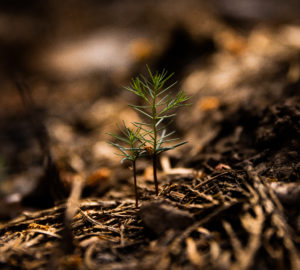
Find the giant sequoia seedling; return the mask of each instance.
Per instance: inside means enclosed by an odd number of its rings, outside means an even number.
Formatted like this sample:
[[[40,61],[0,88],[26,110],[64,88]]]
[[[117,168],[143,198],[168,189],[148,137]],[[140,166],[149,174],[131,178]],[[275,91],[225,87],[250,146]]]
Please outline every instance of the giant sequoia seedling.
[[[136,207],[138,207],[138,195],[136,175],[136,161],[139,156],[141,156],[144,151],[143,146],[146,144],[140,140],[140,134],[141,128],[136,128],[136,130],[134,130],[126,126],[125,122],[123,122],[123,128],[119,128],[122,135],[119,135],[121,136],[115,134],[109,133],[108,134],[116,139],[122,143],[122,146],[118,143],[113,142],[109,142],[110,144],[119,149],[121,153],[116,153],[116,155],[123,157],[121,161],[122,162],[126,160],[128,160],[132,163],[133,171],[134,184],[135,190],[136,203]]]
[[[168,145],[172,141],[178,140],[178,138],[170,138],[176,131],[171,131],[167,132],[166,128],[176,114],[176,109],[180,107],[189,105],[185,102],[189,99],[182,90],[174,95],[170,90],[177,82],[167,85],[167,83],[173,74],[168,75],[166,71],[152,73],[149,67],[147,65],[147,68],[149,79],[141,75],[132,79],[130,86],[124,88],[141,98],[144,104],[142,105],[128,105],[141,114],[145,122],[135,122],[131,123],[137,128],[135,132],[131,131],[135,139],[135,143],[139,142],[138,145],[130,145],[129,141],[121,140],[131,146],[127,150],[122,146],[113,143],[113,145],[119,148],[125,156],[124,150],[134,153],[135,160],[134,165],[135,167],[135,162],[138,157],[147,155],[152,157],[154,183],[156,195],[158,195],[157,164],[158,157],[162,152],[170,150],[182,145],[187,142],[182,142],[172,145]],[[118,139],[122,139],[115,136],[117,135],[111,135]]]

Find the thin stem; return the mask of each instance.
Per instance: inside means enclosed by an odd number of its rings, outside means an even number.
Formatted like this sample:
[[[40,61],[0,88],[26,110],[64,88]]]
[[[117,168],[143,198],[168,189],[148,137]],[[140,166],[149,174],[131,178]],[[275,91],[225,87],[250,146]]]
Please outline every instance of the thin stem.
[[[156,196],[158,196],[158,187],[157,172],[157,154],[154,153],[152,156],[153,164],[153,173],[155,188]]]
[[[133,167],[133,174],[134,182],[135,194],[136,204],[136,208],[138,208],[138,193],[137,186],[136,171],[136,161],[134,161],[136,160],[132,161]]]
[[[152,110],[152,115],[153,119],[152,123],[153,133],[153,153],[152,157],[153,165],[153,175],[155,187],[156,196],[158,196],[158,189],[157,170],[157,153],[156,155],[157,147],[157,122],[158,122],[156,109],[157,103],[156,105],[157,91],[158,90],[155,86],[153,93]]]

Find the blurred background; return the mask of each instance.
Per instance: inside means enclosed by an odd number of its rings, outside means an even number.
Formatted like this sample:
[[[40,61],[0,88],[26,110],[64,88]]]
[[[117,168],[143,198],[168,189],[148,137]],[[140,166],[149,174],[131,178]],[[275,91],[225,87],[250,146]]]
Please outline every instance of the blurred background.
[[[126,173],[120,177],[116,171],[120,161],[106,141],[110,138],[104,132],[116,132],[116,123],[133,121],[139,118],[126,104],[136,102],[135,97],[121,87],[129,84],[131,78],[139,73],[146,74],[146,63],[154,70],[166,69],[175,73],[174,81],[179,81],[174,90],[183,89],[192,99],[193,106],[179,112],[174,125],[180,136],[189,141],[187,145],[171,153],[172,165],[196,165],[196,158],[214,140],[221,130],[227,134],[233,130],[233,123],[224,119],[234,120],[241,108],[255,111],[277,102],[283,103],[296,97],[299,90],[300,66],[300,2],[296,0],[281,1],[277,0],[234,0],[202,1],[188,0],[182,1],[166,0],[162,1],[150,0],[139,1],[133,0],[67,0],[63,1],[49,0],[40,1],[36,0],[21,1],[13,0],[1,0],[0,5],[0,191],[1,202],[9,206],[0,213],[0,218],[8,218],[17,213],[20,205],[35,189],[44,172],[43,165],[44,160],[26,111],[16,87],[17,82],[25,82],[29,89],[34,103],[35,118],[46,126],[49,133],[51,150],[66,183],[75,172],[80,172],[89,179],[91,187],[96,180],[98,185],[107,187],[107,181],[125,181]],[[40,207],[50,206],[40,192]],[[146,168],[147,164],[141,164],[139,170],[142,174]],[[33,200],[25,200],[25,204],[33,206]],[[235,129],[236,137],[240,131]]]

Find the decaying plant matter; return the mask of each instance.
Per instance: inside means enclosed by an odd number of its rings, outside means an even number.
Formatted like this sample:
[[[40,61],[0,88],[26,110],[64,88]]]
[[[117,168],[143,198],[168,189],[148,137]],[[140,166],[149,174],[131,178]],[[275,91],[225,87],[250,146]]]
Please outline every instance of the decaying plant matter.
[[[138,214],[131,200],[86,199],[81,201],[77,213],[72,220],[72,230],[76,246],[74,254],[51,258],[58,267],[54,269],[179,269],[189,265],[188,269],[252,269],[255,264],[259,263],[266,269],[299,269],[299,258],[296,245],[297,241],[284,216],[282,207],[268,185],[249,168],[248,171],[227,170],[222,172],[215,171],[203,178],[193,177],[179,178],[162,185],[161,200],[152,201],[151,194],[147,195],[148,183],[143,190],[145,203]],[[62,240],[61,235],[64,225],[63,221],[66,204],[61,204],[53,208],[35,212],[27,212],[16,219],[0,226],[0,262],[11,266],[29,269],[49,269],[49,256]]]

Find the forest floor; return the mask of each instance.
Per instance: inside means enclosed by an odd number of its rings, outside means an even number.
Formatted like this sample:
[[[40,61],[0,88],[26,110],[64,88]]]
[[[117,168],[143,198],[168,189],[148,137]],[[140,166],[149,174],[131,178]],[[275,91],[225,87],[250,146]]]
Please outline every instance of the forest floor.
[[[246,23],[237,26],[235,21],[227,21],[207,11],[188,13],[196,4],[193,0],[182,6],[177,2],[173,11],[162,14],[157,10],[151,9],[164,25],[154,22],[136,27],[136,21],[141,21],[150,4],[139,6],[141,16],[129,21],[125,28],[105,28],[88,35],[89,42],[63,40],[66,29],[57,32],[53,39],[62,40],[59,46],[27,51],[26,60],[31,59],[28,65],[19,64],[19,68],[27,71],[23,78],[11,82],[10,73],[2,73],[3,87],[0,102],[0,195],[0,269],[106,269],[300,269],[300,141],[300,58],[299,25],[290,23]],[[116,123],[142,120],[126,104],[136,102],[135,97],[121,87],[129,83],[130,78],[140,72],[145,74],[145,62],[158,71],[164,68],[175,74],[178,83],[174,88],[184,90],[191,98],[192,106],[180,109],[172,126],[188,143],[159,157],[159,195],[155,195],[151,163],[146,157],[137,163],[139,208],[135,207],[132,173],[128,163],[121,164],[118,156],[114,155],[115,149],[108,144],[107,132],[117,133]],[[106,49],[100,65],[96,67],[93,58],[79,64],[72,58],[81,57],[80,50],[89,50],[95,40],[111,48],[124,50],[116,60]],[[113,7],[117,17],[124,12],[130,13],[130,9],[121,12],[116,3]],[[57,61],[59,56],[66,61]]]

